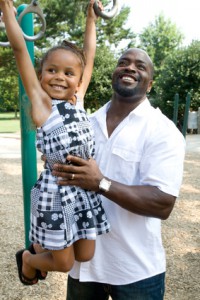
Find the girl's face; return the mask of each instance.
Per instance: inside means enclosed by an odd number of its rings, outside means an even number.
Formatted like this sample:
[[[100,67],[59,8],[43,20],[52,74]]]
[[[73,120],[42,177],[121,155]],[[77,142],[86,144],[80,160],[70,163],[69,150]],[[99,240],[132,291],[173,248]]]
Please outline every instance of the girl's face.
[[[71,99],[78,90],[81,83],[81,79],[80,81],[82,71],[80,59],[72,52],[68,50],[62,49],[58,49],[49,54],[47,59],[44,63],[41,74],[39,78],[42,87],[46,92],[52,99],[65,100]]]

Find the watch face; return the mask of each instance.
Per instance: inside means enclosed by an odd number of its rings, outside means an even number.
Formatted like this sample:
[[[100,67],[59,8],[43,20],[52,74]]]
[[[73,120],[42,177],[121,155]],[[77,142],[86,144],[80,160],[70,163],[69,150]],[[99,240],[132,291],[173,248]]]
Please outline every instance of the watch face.
[[[110,185],[111,185],[111,181],[109,181],[104,178],[100,181],[99,188],[99,189],[106,192],[109,191]]]

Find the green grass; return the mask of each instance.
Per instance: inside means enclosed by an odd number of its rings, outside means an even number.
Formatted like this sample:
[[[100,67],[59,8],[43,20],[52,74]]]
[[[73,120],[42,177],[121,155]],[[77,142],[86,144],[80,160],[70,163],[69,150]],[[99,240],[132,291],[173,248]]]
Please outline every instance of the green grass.
[[[20,131],[20,120],[15,118],[15,116],[14,112],[10,113],[0,113],[0,133],[15,133]]]

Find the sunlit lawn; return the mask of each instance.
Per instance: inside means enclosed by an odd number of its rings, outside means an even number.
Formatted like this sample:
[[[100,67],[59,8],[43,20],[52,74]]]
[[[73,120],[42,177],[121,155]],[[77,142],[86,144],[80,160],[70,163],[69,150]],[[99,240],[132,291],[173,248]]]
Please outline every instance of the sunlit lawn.
[[[15,115],[14,112],[10,112],[12,113],[0,113],[0,133],[12,133],[19,132],[20,130],[20,126],[19,113],[18,115],[18,119],[15,119]]]

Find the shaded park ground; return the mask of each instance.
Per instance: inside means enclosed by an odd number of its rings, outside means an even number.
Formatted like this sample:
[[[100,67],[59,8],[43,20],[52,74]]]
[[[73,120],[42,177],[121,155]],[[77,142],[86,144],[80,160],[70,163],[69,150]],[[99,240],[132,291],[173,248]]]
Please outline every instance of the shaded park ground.
[[[165,300],[200,300],[200,284],[199,280],[200,268],[200,237],[199,233],[200,221],[200,135],[190,135],[186,137],[187,145],[187,151],[185,161],[184,177],[180,195],[176,203],[174,210],[168,220],[163,222],[162,234],[167,256],[166,294]],[[23,286],[18,279],[15,261],[15,252],[24,245],[23,201],[22,190],[21,170],[20,147],[20,137],[15,135],[5,135],[0,135],[0,242],[0,300],[55,300],[65,300],[66,294],[66,288],[67,274],[53,273],[49,274],[47,280],[41,282],[37,285],[30,287]],[[38,157],[38,170],[42,169],[42,163]]]

